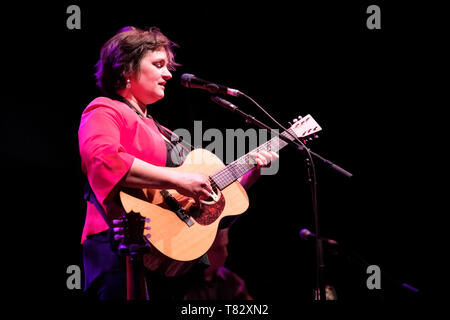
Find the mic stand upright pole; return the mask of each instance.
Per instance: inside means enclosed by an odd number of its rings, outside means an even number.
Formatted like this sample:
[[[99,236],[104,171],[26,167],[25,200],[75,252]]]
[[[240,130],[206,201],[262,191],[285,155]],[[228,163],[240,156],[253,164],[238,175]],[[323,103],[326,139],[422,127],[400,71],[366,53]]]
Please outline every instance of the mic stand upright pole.
[[[314,217],[315,231],[316,236],[315,240],[316,254],[316,287],[314,290],[314,300],[326,301],[325,283],[324,278],[324,271],[325,267],[323,251],[323,243],[320,235],[318,207],[317,194],[317,184],[315,172],[313,164],[308,155],[305,159],[306,167],[307,167],[308,181],[311,190],[312,204],[312,208]]]

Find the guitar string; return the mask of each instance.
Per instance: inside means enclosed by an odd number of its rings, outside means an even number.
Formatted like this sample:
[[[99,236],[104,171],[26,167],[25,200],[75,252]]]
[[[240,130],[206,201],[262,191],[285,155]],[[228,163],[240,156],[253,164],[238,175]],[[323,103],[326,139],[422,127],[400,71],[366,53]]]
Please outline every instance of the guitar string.
[[[233,162],[228,166],[218,172],[214,175],[214,179],[218,180],[225,185],[227,185],[234,181],[236,177],[234,173],[238,171],[241,176],[251,169],[251,168],[255,166],[255,162],[253,158],[248,153],[242,157],[238,159]],[[274,138],[253,150],[252,152],[258,152],[262,150],[270,151],[273,144],[279,144],[279,139]],[[253,161],[249,161],[250,158]],[[230,171],[232,173],[230,176]]]
[[[247,154],[231,163],[230,165],[222,169],[213,175],[216,180],[221,184],[220,188],[221,190],[236,180],[237,181],[235,173],[237,169],[241,176],[255,166],[254,162],[251,164],[248,160],[251,155]],[[287,142],[283,140],[278,137],[276,137],[253,150],[252,152],[258,152],[263,149],[269,151],[271,150],[271,146],[275,144],[276,146],[275,150],[277,151],[280,150],[287,145]],[[292,141],[295,133],[295,131],[291,127],[280,135]],[[308,132],[308,135],[311,130],[311,128]]]
[[[241,175],[245,173],[255,166],[255,162],[253,158],[248,154],[247,154],[234,161],[226,167],[220,170],[211,176],[217,183],[221,185],[222,189],[231,183],[236,179],[236,170]],[[272,149],[272,145],[276,146],[274,150],[278,151],[285,146],[286,142],[282,140],[277,136],[268,141],[262,145],[253,150],[252,152],[258,152],[261,150],[265,150],[269,151]],[[290,128],[281,134],[284,137],[290,139],[290,132],[286,132],[289,131],[294,131]],[[249,161],[250,158],[253,161]]]
[[[216,183],[221,190],[236,180],[237,180],[235,175],[236,169],[240,173],[239,177],[246,173],[248,171],[255,166],[254,159],[251,163],[249,160],[254,158],[247,154],[234,161],[214,174],[210,176]],[[268,141],[262,145],[256,148],[250,152],[258,152],[262,150],[271,151],[272,144],[276,146],[275,150],[277,151],[284,147],[287,143],[281,139],[277,136]],[[286,132],[294,130],[289,129],[280,135],[289,139],[292,132]]]
[[[248,154],[231,163],[230,165],[224,168],[211,176],[220,184],[220,189],[224,188],[236,180],[236,170],[239,170],[240,176],[248,171],[256,165],[253,161],[252,165],[248,160],[250,156]],[[270,152],[272,144],[276,146],[275,150],[277,151],[287,145],[288,143],[278,137],[276,137],[255,149],[253,152],[257,152],[261,150],[266,150]],[[284,137],[292,141],[292,134],[296,132],[291,128],[281,134]]]

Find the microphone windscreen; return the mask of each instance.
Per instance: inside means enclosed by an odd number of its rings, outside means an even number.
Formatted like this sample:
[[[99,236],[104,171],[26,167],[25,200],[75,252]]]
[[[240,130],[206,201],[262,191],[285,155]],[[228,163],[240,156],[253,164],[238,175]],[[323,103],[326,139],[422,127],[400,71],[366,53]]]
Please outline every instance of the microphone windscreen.
[[[308,240],[309,238],[312,234],[309,230],[305,228],[306,229],[303,229],[299,231],[299,235],[302,240]]]
[[[181,77],[181,84],[186,87],[190,87],[190,83],[192,79],[192,78],[196,77],[194,75],[186,73],[184,73]]]

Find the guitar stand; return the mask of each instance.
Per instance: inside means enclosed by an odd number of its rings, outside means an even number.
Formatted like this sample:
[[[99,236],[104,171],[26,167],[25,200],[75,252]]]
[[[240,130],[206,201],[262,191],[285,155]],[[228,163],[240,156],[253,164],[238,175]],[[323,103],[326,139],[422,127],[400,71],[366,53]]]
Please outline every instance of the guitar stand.
[[[145,268],[143,262],[143,254],[148,253],[148,246],[135,246],[131,245],[129,254],[126,258],[127,260],[127,300],[149,300],[147,289],[145,274]]]

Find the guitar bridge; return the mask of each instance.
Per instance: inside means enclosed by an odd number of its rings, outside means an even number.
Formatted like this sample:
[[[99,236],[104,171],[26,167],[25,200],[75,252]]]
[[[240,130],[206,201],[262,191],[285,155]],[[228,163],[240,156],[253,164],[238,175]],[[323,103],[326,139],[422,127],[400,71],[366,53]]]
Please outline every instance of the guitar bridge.
[[[163,197],[165,202],[169,207],[169,209],[177,215],[180,219],[181,220],[189,226],[189,227],[193,225],[194,223],[191,218],[186,212],[186,211],[172,195],[166,190],[161,190],[160,193]]]

